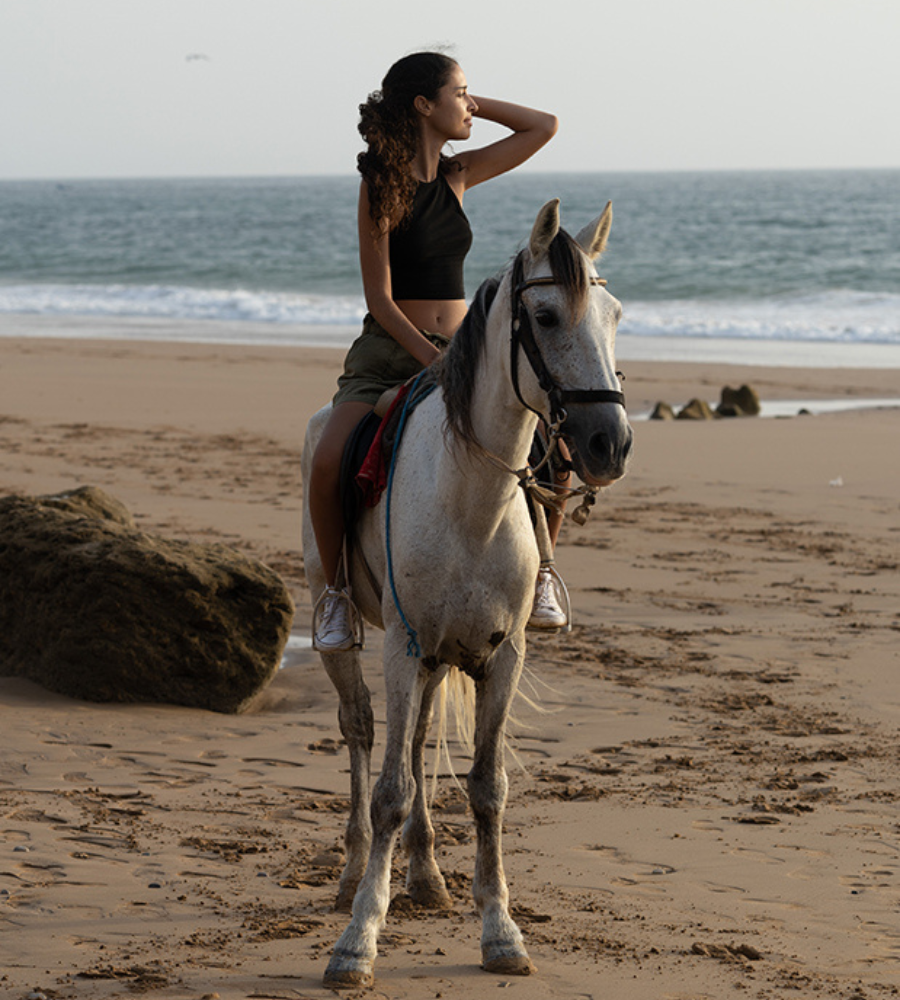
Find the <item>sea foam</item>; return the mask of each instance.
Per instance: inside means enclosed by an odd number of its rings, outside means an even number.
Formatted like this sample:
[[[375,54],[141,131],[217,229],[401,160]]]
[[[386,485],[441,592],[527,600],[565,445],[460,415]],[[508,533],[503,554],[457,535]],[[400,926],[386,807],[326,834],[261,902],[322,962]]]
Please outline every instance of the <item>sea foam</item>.
[[[900,344],[900,295],[846,290],[836,290],[821,293],[759,299],[754,301],[678,300],[625,303],[625,315],[620,327],[622,333],[635,336],[821,341],[840,343]]]
[[[202,289],[165,285],[75,285],[43,284],[0,286],[0,313],[19,313],[49,315],[123,316],[179,320],[211,320],[282,324],[333,325],[358,324],[366,311],[362,296],[319,296],[306,294],[244,290]]]
[[[625,313],[619,332],[629,336],[816,341],[839,343],[900,344],[900,295],[834,289],[829,292],[755,300],[673,300],[624,303]],[[55,316],[141,317],[150,319],[201,320],[332,327],[358,326],[366,310],[363,296],[334,296],[238,289],[203,289],[165,285],[26,285],[0,286],[0,313],[19,313]]]

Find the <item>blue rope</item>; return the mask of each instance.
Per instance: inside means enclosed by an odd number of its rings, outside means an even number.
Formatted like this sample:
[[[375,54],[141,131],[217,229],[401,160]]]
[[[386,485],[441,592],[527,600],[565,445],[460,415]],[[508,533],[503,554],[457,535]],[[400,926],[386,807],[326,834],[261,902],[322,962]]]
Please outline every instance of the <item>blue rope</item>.
[[[395,606],[408,635],[407,656],[420,658],[422,654],[416,631],[410,624],[401,607],[395,584],[391,547],[391,501],[393,480],[397,457],[407,418],[412,409],[422,401],[436,387],[432,383],[417,399],[413,400],[417,387],[426,371],[422,371],[409,390],[404,401],[391,458],[386,490],[385,534],[388,575],[392,595]]]

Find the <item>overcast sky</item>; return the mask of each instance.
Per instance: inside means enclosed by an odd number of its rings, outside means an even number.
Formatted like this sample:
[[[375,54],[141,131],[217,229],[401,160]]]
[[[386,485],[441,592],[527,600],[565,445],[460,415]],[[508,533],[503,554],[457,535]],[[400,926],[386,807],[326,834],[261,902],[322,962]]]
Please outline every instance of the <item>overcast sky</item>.
[[[420,48],[443,46],[463,65],[473,93],[505,98],[555,112],[562,122],[558,137],[525,168],[546,171],[899,167],[900,0],[458,0],[448,3],[437,0],[0,0],[0,179],[37,178],[350,174],[355,170],[357,107],[397,57]],[[477,123],[472,143],[494,138],[493,126]]]

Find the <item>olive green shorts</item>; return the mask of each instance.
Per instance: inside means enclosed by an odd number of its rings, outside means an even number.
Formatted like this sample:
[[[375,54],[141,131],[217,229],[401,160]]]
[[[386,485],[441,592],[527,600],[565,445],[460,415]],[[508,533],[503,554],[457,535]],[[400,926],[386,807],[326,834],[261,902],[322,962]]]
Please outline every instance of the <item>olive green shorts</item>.
[[[344,370],[338,381],[338,390],[333,399],[333,405],[348,402],[363,402],[374,406],[384,392],[404,383],[421,371],[424,366],[403,348],[371,315],[367,314],[364,319],[362,331],[352,345],[345,359]],[[440,350],[447,346],[449,339],[439,334],[423,333]]]

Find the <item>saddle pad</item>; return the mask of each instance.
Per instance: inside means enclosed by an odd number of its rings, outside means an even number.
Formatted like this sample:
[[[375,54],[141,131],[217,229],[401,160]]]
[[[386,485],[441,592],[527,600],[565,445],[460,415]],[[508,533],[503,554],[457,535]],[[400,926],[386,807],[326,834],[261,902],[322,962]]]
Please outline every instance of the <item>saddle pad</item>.
[[[345,530],[350,535],[363,506],[372,507],[377,505],[387,485],[388,468],[396,444],[402,409],[413,386],[408,383],[403,385],[382,420],[372,411],[361,420],[349,438],[343,454],[341,469],[341,493]],[[415,407],[431,392],[435,384],[433,379],[425,379],[414,397],[410,397],[410,406]]]

